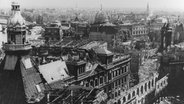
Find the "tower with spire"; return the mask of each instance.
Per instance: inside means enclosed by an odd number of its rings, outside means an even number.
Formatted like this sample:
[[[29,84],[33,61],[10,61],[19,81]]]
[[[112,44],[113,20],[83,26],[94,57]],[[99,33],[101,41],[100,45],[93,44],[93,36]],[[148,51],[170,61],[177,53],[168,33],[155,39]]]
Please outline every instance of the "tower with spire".
[[[146,10],[147,18],[150,14],[150,10],[149,3],[147,3],[147,8]]]

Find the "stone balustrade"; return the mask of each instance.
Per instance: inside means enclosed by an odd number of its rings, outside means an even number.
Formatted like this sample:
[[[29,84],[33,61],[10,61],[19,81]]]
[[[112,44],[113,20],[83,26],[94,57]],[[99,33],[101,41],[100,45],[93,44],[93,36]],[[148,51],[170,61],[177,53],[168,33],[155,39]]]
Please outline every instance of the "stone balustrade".
[[[23,50],[27,50],[31,49],[31,44],[3,44],[3,49],[7,51],[16,51]]]

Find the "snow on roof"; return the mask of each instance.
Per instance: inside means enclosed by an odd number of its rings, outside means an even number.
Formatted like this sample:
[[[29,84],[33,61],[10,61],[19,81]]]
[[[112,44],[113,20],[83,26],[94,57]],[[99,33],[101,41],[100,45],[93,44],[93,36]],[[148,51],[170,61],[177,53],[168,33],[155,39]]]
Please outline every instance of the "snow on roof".
[[[22,61],[26,69],[28,69],[32,67],[33,67],[31,62],[30,58],[22,58]]]
[[[0,24],[7,24],[7,19],[0,18]]]
[[[109,22],[105,22],[107,23],[101,24],[101,26],[112,26],[112,27],[117,25],[114,24]]]
[[[71,28],[68,26],[62,26],[60,27],[64,30],[69,30]]]
[[[104,54],[109,55],[107,54],[111,54],[113,53],[109,51],[105,48],[100,48],[102,47],[95,49],[95,52],[100,54]]]
[[[65,78],[69,77],[68,72],[68,68],[67,70],[66,63],[63,61],[59,60],[59,61],[52,62],[44,65],[39,66],[39,70],[41,74],[42,74],[44,78],[49,84],[57,81],[62,80]]]
[[[131,41],[126,41],[128,42],[122,42],[122,45],[130,45],[131,43]]]
[[[83,49],[91,49],[92,48],[100,45],[100,42],[96,41],[93,41],[89,43],[82,46],[80,47]]]

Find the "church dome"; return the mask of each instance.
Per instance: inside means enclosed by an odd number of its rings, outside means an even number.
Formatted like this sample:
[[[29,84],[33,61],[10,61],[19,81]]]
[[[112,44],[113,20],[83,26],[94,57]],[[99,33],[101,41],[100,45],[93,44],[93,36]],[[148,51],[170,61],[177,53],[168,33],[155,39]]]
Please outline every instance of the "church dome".
[[[97,24],[101,24],[106,22],[108,18],[106,14],[106,13],[101,10],[102,11],[97,12],[96,14],[94,23]]]
[[[20,5],[17,3],[13,2],[12,5],[12,15],[9,19],[8,22],[7,26],[8,24],[8,27],[20,26],[24,26],[25,25],[25,21],[21,14],[20,9]]]

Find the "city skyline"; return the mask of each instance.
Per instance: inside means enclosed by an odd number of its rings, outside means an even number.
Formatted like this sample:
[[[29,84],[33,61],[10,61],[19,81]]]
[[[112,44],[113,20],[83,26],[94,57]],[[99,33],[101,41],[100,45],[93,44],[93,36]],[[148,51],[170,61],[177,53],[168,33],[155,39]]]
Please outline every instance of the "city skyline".
[[[145,9],[147,4],[149,3],[151,9],[155,9],[168,10],[168,9],[175,10],[179,10],[184,11],[184,6],[183,8],[184,1],[182,0],[138,0],[140,1],[136,0],[38,0],[15,0],[19,2],[22,8],[100,8],[100,5],[103,5],[103,8],[130,8],[134,9],[137,8],[141,9]],[[11,2],[16,1],[14,0],[0,0],[0,8],[10,8]]]

